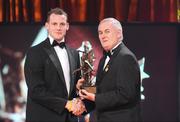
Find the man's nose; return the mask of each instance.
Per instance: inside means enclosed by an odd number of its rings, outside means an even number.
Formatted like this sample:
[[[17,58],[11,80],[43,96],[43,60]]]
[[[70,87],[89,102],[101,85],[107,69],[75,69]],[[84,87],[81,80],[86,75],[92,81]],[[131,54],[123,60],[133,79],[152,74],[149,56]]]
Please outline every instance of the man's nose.
[[[105,34],[102,34],[101,37],[103,39],[106,37]]]
[[[57,26],[57,29],[61,29],[62,27],[59,23]]]

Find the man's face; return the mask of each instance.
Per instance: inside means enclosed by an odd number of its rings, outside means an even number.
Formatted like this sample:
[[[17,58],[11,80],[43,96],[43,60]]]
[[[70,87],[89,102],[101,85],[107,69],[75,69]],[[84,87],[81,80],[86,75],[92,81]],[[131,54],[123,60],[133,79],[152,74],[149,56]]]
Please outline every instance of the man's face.
[[[104,50],[108,51],[112,49],[119,41],[119,40],[122,35],[121,30],[118,30],[115,26],[114,27],[110,21],[105,21],[101,23],[100,24],[98,28],[98,31],[99,37],[101,44],[104,49]]]
[[[47,23],[45,25],[48,31],[49,35],[53,37],[55,40],[60,41],[63,39],[66,34],[66,32],[69,28],[69,23],[67,21],[67,17],[63,15],[53,14],[51,14],[49,18],[49,22],[45,22]]]

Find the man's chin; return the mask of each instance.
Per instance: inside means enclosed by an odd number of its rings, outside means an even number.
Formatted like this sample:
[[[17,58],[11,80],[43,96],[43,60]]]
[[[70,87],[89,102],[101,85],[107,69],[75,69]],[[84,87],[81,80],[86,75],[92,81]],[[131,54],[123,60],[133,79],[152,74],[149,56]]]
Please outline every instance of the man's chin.
[[[104,47],[102,48],[106,51],[109,51],[109,47]]]
[[[55,40],[60,41],[64,38],[55,38]]]

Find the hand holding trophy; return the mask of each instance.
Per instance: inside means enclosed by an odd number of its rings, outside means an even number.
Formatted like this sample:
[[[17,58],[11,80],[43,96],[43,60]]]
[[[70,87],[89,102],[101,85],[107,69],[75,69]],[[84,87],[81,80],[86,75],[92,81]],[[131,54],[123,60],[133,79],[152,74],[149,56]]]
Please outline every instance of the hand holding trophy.
[[[79,48],[81,63],[81,67],[75,71],[79,71],[80,69],[81,73],[82,78],[83,76],[84,81],[81,86],[81,89],[85,89],[87,91],[91,93],[96,93],[96,89],[95,84],[93,81],[93,76],[94,78],[93,74],[94,70],[93,71],[94,66],[93,65],[95,58],[93,50],[91,45],[89,41],[83,41],[81,47]]]
[[[88,92],[93,94],[96,93],[96,89],[95,85],[93,81],[93,67],[94,59],[95,59],[93,51],[91,47],[91,45],[89,41],[83,41],[81,46],[78,50],[80,55],[80,68],[76,69],[73,73],[74,73],[80,70],[82,79],[79,79],[77,84],[75,85],[79,85],[77,87],[80,91],[80,89],[84,89]],[[66,107],[67,108],[70,113],[71,111],[74,115],[78,116],[80,115],[85,111],[86,111],[85,105],[83,103],[81,97],[79,98],[75,98],[72,100],[67,102]]]

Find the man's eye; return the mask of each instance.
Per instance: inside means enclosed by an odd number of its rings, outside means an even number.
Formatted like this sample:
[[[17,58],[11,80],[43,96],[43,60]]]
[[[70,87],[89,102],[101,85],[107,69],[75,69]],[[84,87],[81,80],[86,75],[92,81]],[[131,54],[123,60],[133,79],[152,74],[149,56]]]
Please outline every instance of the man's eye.
[[[110,31],[108,30],[106,30],[105,33],[110,33]]]
[[[59,25],[64,26],[65,26],[65,23],[62,23]]]
[[[103,34],[101,33],[103,32],[98,32],[99,35]]]
[[[57,25],[57,23],[52,23],[52,25]]]

